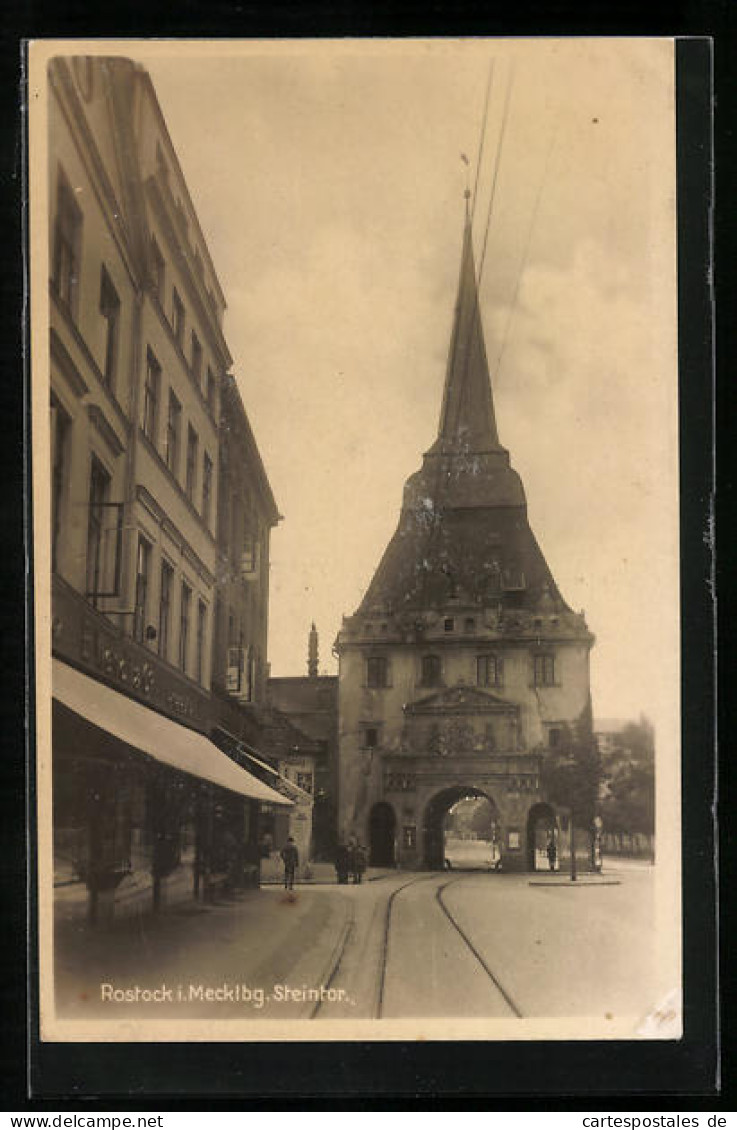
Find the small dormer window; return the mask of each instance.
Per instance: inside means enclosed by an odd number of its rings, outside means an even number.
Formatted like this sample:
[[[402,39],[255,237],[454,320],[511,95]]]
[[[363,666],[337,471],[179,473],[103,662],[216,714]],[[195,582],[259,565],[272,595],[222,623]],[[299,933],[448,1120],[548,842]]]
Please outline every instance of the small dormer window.
[[[449,617],[444,619],[444,631],[449,633],[454,631],[455,625],[455,621],[453,617]]]

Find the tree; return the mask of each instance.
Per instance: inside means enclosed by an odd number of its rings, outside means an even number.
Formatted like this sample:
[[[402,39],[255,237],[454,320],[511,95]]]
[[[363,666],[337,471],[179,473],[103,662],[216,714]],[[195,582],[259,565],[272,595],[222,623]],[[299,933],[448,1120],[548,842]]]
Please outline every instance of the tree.
[[[575,879],[574,821],[587,826],[591,831],[591,844],[592,862],[594,850],[593,821],[597,811],[602,772],[600,755],[593,729],[590,699],[575,723],[562,729],[557,747],[547,753],[543,761],[541,774],[543,788],[548,799],[554,806],[568,809],[571,815],[572,844],[571,857],[571,875]]]
[[[604,766],[606,794],[602,803],[602,814],[606,831],[619,835],[641,834],[652,837],[655,827],[655,794],[654,729],[646,717],[642,715],[639,721],[627,723],[617,734],[615,749],[607,758]]]

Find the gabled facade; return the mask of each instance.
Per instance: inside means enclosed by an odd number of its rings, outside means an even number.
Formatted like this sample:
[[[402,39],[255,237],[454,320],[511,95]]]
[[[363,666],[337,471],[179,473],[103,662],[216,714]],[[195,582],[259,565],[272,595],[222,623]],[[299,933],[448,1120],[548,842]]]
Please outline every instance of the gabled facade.
[[[339,655],[339,836],[355,835],[369,845],[374,863],[442,867],[443,817],[461,797],[486,795],[493,804],[503,867],[510,869],[534,867],[539,840],[556,823],[541,788],[541,767],[546,748],[554,747],[564,726],[585,714],[589,701],[589,652],[594,640],[584,621],[564,602],[528,522],[524,488],[498,438],[478,297],[470,218],[466,218],[458,294],[438,434],[419,471],[406,482],[399,523],[356,614],[345,618],[336,644]]]

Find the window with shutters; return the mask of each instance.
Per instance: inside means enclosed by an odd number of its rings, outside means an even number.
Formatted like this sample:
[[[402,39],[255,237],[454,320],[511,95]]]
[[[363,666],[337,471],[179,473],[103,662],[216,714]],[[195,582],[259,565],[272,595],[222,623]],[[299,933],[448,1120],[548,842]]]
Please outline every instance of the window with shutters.
[[[58,181],[52,255],[52,285],[57,296],[67,307],[73,318],[76,313],[81,257],[82,213],[71,187],[65,175],[60,171]]]
[[[109,501],[110,485],[110,477],[100,462],[93,455],[91,463],[89,497],[87,546],[87,594],[93,604],[97,604],[97,594],[101,591],[105,549],[104,539],[105,519],[105,504]]]
[[[64,502],[69,472],[69,458],[71,427],[70,416],[52,399],[51,410],[52,465],[51,488],[51,555],[52,571],[56,571],[58,567],[60,536],[64,524],[65,512]]]
[[[186,458],[185,491],[190,501],[194,503],[197,479],[198,447],[198,437],[196,432],[192,426],[188,424]]]
[[[181,405],[175,393],[170,389],[169,396],[166,431],[165,435],[164,454],[166,465],[171,472],[176,478],[178,469],[181,422]]]
[[[191,334],[191,366],[192,374],[199,386],[202,373],[203,353],[201,344],[194,329]]]
[[[197,621],[196,654],[196,661],[195,676],[198,682],[202,683],[204,675],[204,666],[205,646],[206,630],[207,608],[203,600],[198,600]]]
[[[211,515],[212,494],[213,463],[206,451],[203,458],[202,502],[202,519],[205,525],[209,527]]]
[[[177,289],[174,286],[172,294],[172,328],[178,344],[182,346],[184,338],[184,334],[185,314],[184,305]]]
[[[148,348],[147,353],[146,375],[145,380],[142,427],[144,435],[151,443],[156,444],[156,438],[158,427],[158,409],[161,378],[161,367],[152,351]]]
[[[134,637],[139,641],[143,641],[145,634],[149,585],[149,578],[151,554],[151,545],[143,536],[139,536],[136,564],[134,619],[133,627]]]
[[[187,669],[189,650],[190,620],[192,596],[192,589],[183,581],[181,589],[180,618],[179,651],[178,659],[180,668],[186,673]]]
[[[117,365],[119,340],[120,300],[107,270],[103,264],[101,271],[100,298],[100,312],[105,322],[105,348],[103,364],[103,376],[105,381],[110,387],[114,387]]]
[[[158,644],[159,654],[165,659],[169,659],[169,648],[171,620],[171,602],[173,586],[174,568],[165,561],[161,565],[160,600],[159,611]]]

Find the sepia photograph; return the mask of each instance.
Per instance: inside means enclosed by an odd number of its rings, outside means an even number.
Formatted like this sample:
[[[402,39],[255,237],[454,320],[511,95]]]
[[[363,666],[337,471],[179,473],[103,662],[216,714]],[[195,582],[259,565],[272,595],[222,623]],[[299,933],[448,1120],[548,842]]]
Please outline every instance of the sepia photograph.
[[[676,1040],[682,1035],[678,397],[674,40],[670,39],[35,40],[29,47],[29,167],[40,1039],[47,1041]]]

